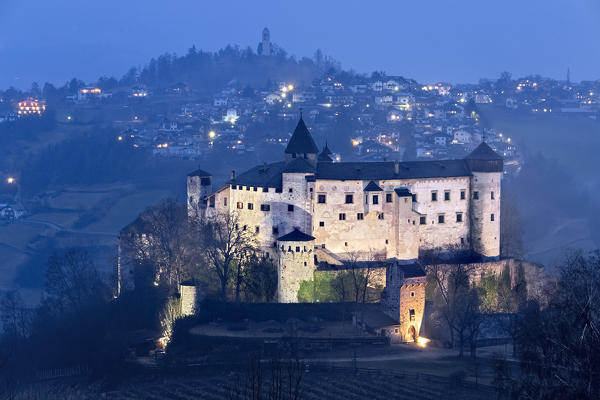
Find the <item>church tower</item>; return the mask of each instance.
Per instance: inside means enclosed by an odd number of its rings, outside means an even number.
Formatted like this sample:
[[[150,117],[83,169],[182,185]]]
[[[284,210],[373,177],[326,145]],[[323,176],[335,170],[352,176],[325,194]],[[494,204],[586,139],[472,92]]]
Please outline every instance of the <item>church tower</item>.
[[[259,44],[258,49],[258,54],[264,56],[270,56],[271,54],[271,50],[270,33],[269,29],[265,27],[262,32],[262,40]]]

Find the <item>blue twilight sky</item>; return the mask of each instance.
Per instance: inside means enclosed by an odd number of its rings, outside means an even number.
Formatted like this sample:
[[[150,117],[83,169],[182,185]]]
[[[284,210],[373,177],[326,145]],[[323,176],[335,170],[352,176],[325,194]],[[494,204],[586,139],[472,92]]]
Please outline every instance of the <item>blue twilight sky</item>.
[[[165,52],[185,53],[192,44],[206,50],[216,50],[230,43],[256,48],[262,27],[270,27],[272,40],[296,56],[312,56],[317,48],[339,60],[345,68],[352,68],[360,72],[379,70],[415,78],[425,83],[441,80],[453,82],[475,82],[482,77],[496,78],[505,69],[517,76],[534,73],[562,79],[570,67],[572,80],[600,79],[600,0],[377,0],[363,1],[301,0],[297,1],[111,0],[0,0],[0,89],[9,86],[28,87],[33,80],[60,84],[75,76],[90,82],[101,75],[122,75],[131,66],[144,64],[152,57]]]

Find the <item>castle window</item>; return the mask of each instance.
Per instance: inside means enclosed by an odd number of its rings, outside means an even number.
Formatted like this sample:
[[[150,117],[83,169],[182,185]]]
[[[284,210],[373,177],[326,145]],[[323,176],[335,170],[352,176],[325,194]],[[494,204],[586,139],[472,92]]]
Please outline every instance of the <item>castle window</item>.
[[[237,186],[238,190],[243,190],[243,189],[242,185],[239,185]]]
[[[474,200],[478,200],[479,198],[479,193],[478,191],[474,191],[473,194],[473,198]]]
[[[268,189],[269,191],[268,187],[265,187],[261,190],[265,193],[268,193]]]
[[[253,187],[253,191],[255,191],[255,193],[258,189],[258,187]]]
[[[282,189],[280,188],[276,188],[275,191],[277,193],[282,193]]]
[[[292,158],[297,158],[297,157],[296,153],[292,153]]]
[[[242,229],[244,231],[248,230],[247,229],[247,225],[244,225]]]
[[[426,223],[426,218],[425,216],[421,216],[419,220],[420,221],[420,225],[425,225]]]
[[[410,294],[411,297],[415,297],[415,292],[413,291],[411,291]]]
[[[248,210],[253,210],[253,203],[248,203],[247,208],[248,206]]]
[[[194,200],[194,198],[195,197],[191,196],[189,198],[189,203],[192,204],[193,204]]]
[[[324,221],[320,221],[319,224],[320,227],[324,227],[325,225]]]
[[[272,229],[272,233],[274,234],[278,234],[279,232],[279,230],[277,226],[273,226]]]
[[[227,206],[227,198],[225,198],[227,197],[223,198],[223,205],[226,206]]]
[[[372,204],[375,205],[379,204],[378,197],[378,195],[373,195],[372,200]]]
[[[293,188],[289,188],[289,193],[293,193]]]
[[[231,185],[231,189],[234,190],[238,189],[237,188],[237,186],[235,185]]]
[[[492,221],[492,223],[495,219],[495,215],[492,213],[490,216],[490,221]]]
[[[249,191],[251,190],[251,187],[250,186],[246,186],[246,190]]]
[[[256,234],[260,233],[260,227],[258,226],[256,226],[255,233],[258,233]]]
[[[307,266],[307,262],[304,262],[304,266]]]
[[[362,213],[357,213],[357,220],[363,220],[364,218],[364,214]]]
[[[294,210],[294,205],[288,204],[288,212],[293,212]]]
[[[215,197],[213,196],[214,197],[210,197],[209,202],[209,206],[213,208],[215,207]]]
[[[346,242],[343,244],[347,247],[348,246],[348,242]]]
[[[441,224],[445,223],[445,216],[443,214],[439,214],[441,215],[438,215],[438,223]]]
[[[389,241],[387,238],[385,241],[386,246],[388,243],[389,245]]]
[[[465,242],[464,238],[461,237],[460,240],[461,244],[464,244]]]
[[[263,211],[267,211],[266,212],[270,211],[270,204],[261,204],[260,208],[262,212]]]
[[[386,203],[391,203],[393,200],[392,194],[391,193],[387,193],[386,196]]]
[[[353,195],[351,194],[346,194],[345,197],[345,203],[348,204],[352,204],[353,202]]]
[[[339,216],[339,220],[343,221],[346,220],[346,214],[344,213],[340,213]]]
[[[456,213],[456,222],[461,222],[463,221],[463,217],[462,213]]]
[[[450,191],[445,191],[444,194],[444,200],[446,201],[450,201]]]
[[[299,246],[296,246],[296,252],[300,252],[300,250],[301,250]]]
[[[414,309],[410,309],[409,312],[409,320],[412,321],[410,322],[415,321],[415,311]]]
[[[326,195],[324,194],[319,194],[318,197],[318,203],[321,204],[325,204],[326,202]]]
[[[313,188],[311,188],[313,187],[309,188],[309,192],[313,193],[311,192],[313,192]]]
[[[399,333],[399,329],[397,328],[395,328],[394,331],[395,334],[398,334]]]
[[[437,200],[437,191],[432,191],[431,194],[431,200],[432,202],[436,202]]]
[[[491,191],[491,200],[494,200],[495,198],[494,191]]]
[[[378,218],[379,220],[383,220],[384,218],[384,214],[383,212],[378,214]]]
[[[460,198],[461,200],[465,200],[466,198],[466,192],[465,190],[461,190],[460,194]]]

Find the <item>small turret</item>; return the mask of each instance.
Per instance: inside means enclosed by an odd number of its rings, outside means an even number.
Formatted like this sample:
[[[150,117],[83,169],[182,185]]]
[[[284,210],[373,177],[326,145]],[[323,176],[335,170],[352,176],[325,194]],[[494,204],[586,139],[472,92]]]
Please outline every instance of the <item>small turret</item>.
[[[278,302],[283,303],[293,303],[298,302],[298,292],[302,281],[312,280],[315,268],[314,259],[314,237],[304,233],[296,228],[293,231],[277,239],[277,245],[279,258],[278,265]]]
[[[322,151],[319,155],[318,158],[318,162],[333,162],[332,154],[333,156],[333,154],[328,147],[327,142],[326,142],[325,146]]]

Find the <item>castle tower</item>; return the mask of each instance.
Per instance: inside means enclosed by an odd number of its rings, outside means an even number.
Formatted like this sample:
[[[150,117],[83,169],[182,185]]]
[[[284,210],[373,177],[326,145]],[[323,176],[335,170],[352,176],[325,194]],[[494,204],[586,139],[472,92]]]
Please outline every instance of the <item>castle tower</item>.
[[[207,206],[205,197],[212,192],[212,175],[205,171],[199,169],[188,174],[187,181],[188,207],[188,217],[203,217]]]
[[[270,32],[268,28],[265,27],[262,32],[262,40],[259,44],[258,49],[258,54],[264,56],[270,56],[271,54]]]
[[[497,259],[500,255],[500,212],[501,190],[501,179],[503,171],[503,159],[483,141],[472,153],[468,155],[465,159],[472,173],[470,192],[471,196],[470,203],[471,245],[473,250],[487,259]]]
[[[314,242],[315,238],[302,232],[295,228],[293,231],[277,239],[278,259],[278,288],[277,290],[278,302],[283,303],[293,303],[298,302],[298,292],[302,281],[312,280],[315,268],[314,259]]]
[[[288,144],[285,150],[285,157],[286,165],[289,165],[293,161],[299,158],[306,160],[311,166],[316,167],[317,162],[318,148],[312,137],[301,116],[300,119]]]
[[[381,303],[382,311],[393,319],[398,322],[398,332],[392,336],[392,342],[411,342],[419,337],[425,308],[425,296],[426,274],[422,267],[416,263],[406,265],[395,263],[387,266],[386,271],[386,286],[381,296]]]

